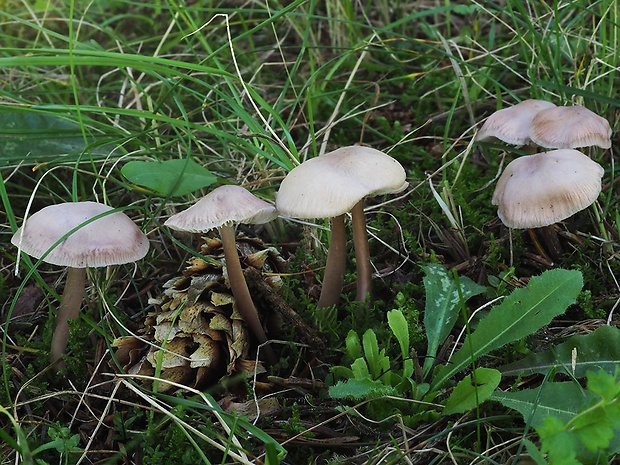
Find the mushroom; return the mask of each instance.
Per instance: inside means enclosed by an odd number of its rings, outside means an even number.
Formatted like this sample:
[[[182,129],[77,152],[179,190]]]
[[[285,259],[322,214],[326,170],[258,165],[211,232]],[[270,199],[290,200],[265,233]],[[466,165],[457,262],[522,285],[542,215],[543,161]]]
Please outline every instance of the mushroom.
[[[376,149],[360,146],[350,146],[341,148],[308,160],[291,170],[281,184],[276,199],[276,207],[281,214],[294,218],[304,219],[331,218],[331,238],[318,307],[322,308],[334,305],[338,302],[343,284],[346,254],[346,232],[343,215],[351,211],[353,236],[357,271],[357,301],[365,301],[370,294],[372,274],[364,210],[364,197],[400,192],[408,186],[405,170],[395,159]]]
[[[546,148],[573,149],[580,147],[597,146],[608,150],[611,146],[611,137],[612,131],[608,121],[585,107],[577,106],[561,106],[545,109],[536,114],[533,120],[530,135],[532,141],[539,146]]]
[[[66,203],[48,206],[30,216],[11,238],[11,242],[25,253],[50,264],[68,267],[67,276],[52,337],[51,350],[51,363],[57,362],[61,359],[67,345],[69,333],[69,321],[77,318],[80,310],[85,288],[87,267],[102,267],[133,262],[143,258],[148,251],[149,243],[147,238],[127,215],[101,203],[87,201]]]
[[[274,219],[277,215],[276,207],[257,197],[242,186],[224,185],[215,189],[189,208],[168,218],[164,225],[174,230],[193,233],[203,233],[218,228],[221,238],[229,283],[239,312],[261,344],[268,340],[248,289],[240,262],[236,245],[234,223],[253,224],[264,224]],[[275,357],[270,347],[266,345],[265,350],[266,356],[270,362],[275,362]]]
[[[556,107],[553,103],[547,101],[532,99],[527,99],[511,107],[502,109],[495,112],[490,116],[487,119],[475,136],[475,140],[486,140],[492,138],[496,138],[506,143],[518,146],[528,145],[532,142],[530,135],[533,120],[538,113],[546,109],[552,109]]]
[[[517,158],[508,164],[497,183],[492,199],[493,205],[498,205],[498,216],[507,227],[515,229],[537,228],[551,225],[567,218],[591,205],[596,199],[601,191],[601,181],[604,171],[601,166],[579,151],[571,149],[561,149]]]
[[[569,149],[594,145],[606,148],[611,146],[611,129],[609,123],[603,118],[581,106],[556,106],[552,103],[540,100],[526,100],[512,107],[498,111],[489,117],[475,137],[476,140],[483,140],[492,137],[517,145],[529,145],[528,150],[531,153],[535,152],[534,145],[546,148]],[[548,247],[549,253],[553,258],[559,258],[561,254],[561,246],[555,231],[552,226],[542,226],[539,231]],[[536,248],[540,254],[546,257],[547,253],[540,244],[536,233],[532,228],[526,228]]]

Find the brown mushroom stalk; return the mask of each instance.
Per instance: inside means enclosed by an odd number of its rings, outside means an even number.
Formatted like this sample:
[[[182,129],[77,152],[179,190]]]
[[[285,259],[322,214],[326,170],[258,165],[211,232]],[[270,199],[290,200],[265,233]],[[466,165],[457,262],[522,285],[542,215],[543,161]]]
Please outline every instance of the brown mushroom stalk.
[[[321,292],[317,306],[319,308],[329,307],[337,304],[342,290],[344,279],[346,260],[346,238],[345,215],[339,215],[331,219],[331,237],[323,279]]]
[[[277,215],[276,207],[259,198],[243,187],[232,185],[224,185],[216,188],[189,208],[170,217],[164,224],[174,230],[195,233],[202,233],[215,229],[219,230],[227,268],[230,287],[236,303],[237,308],[244,320],[261,344],[268,340],[262,325],[256,308],[249,293],[236,247],[235,230],[234,224],[264,224],[274,219]],[[268,362],[275,363],[277,360],[271,347],[265,346],[264,353]]]
[[[289,217],[302,219],[335,218],[351,212],[353,218],[352,225],[358,276],[357,300],[364,301],[371,295],[372,271],[369,256],[369,247],[363,208],[364,198],[368,197],[400,192],[408,186],[405,170],[399,162],[385,153],[369,147],[359,146],[350,146],[340,148],[326,154],[307,160],[290,171],[281,183],[276,200],[276,207],[281,214]],[[341,293],[342,286],[339,276],[344,274],[345,256],[338,253],[344,248],[343,242],[329,247],[323,286],[331,286],[323,290],[317,307],[323,307],[337,303],[337,296]],[[343,240],[332,231],[332,239]],[[339,260],[338,266],[333,262]]]
[[[54,363],[61,359],[67,345],[70,331],[69,322],[77,318],[81,309],[86,282],[86,268],[77,268],[69,267],[64,290],[61,299],[56,320],[56,324],[53,332],[50,351],[51,357],[51,362]]]
[[[261,344],[267,342],[267,337],[260,320],[257,309],[255,307],[248,289],[240,262],[236,246],[235,229],[232,223],[226,223],[219,228],[229,282],[238,310],[241,315]],[[266,345],[264,347],[265,355],[269,363],[276,363],[276,358],[270,346]]]
[[[364,201],[362,200],[355,205],[351,211],[352,217],[352,231],[356,261],[357,283],[357,288],[356,301],[363,301],[372,298],[372,270],[371,266],[369,244],[364,211]]]
[[[58,368],[63,368],[62,357],[67,345],[69,333],[69,321],[77,318],[81,308],[85,286],[87,268],[123,264],[137,261],[145,256],[149,247],[148,239],[127,215],[107,205],[95,202],[84,201],[59,204],[48,206],[30,216],[11,238],[11,242],[25,253],[44,262],[54,265],[68,267],[67,279],[59,307],[56,326],[53,333],[50,354],[52,363],[56,363]]]

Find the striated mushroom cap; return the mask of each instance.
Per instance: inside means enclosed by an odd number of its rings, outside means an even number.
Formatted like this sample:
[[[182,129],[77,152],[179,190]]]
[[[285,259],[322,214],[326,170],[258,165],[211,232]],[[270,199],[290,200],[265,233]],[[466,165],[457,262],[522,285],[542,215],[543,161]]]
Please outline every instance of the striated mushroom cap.
[[[257,224],[263,224],[272,220],[278,215],[274,206],[259,198],[243,187],[234,185],[223,185],[213,190],[189,208],[170,217],[163,225],[175,230],[194,233],[205,232],[222,226],[228,223]]]
[[[310,159],[291,170],[282,182],[277,195],[276,206],[281,214],[294,218],[308,219],[317,218],[332,218],[343,214],[351,210],[353,206],[365,197],[400,192],[408,186],[405,170],[398,161],[381,151],[363,146],[352,146],[341,148],[317,157]]]
[[[508,164],[497,183],[492,200],[493,205],[498,205],[498,216],[507,227],[517,229],[536,228],[550,225],[563,220],[593,204],[601,191],[601,181],[604,171],[601,166],[579,151],[568,149],[561,149],[517,158]]]
[[[530,135],[533,120],[536,115],[543,110],[547,109],[556,108],[553,103],[547,101],[532,99],[528,99],[521,102],[511,107],[499,110],[489,116],[481,128],[475,136],[475,140],[486,140],[492,138],[496,138],[506,143],[518,146],[526,145],[531,142]]]
[[[48,206],[30,216],[11,238],[12,244],[22,249],[24,253],[38,259],[48,252],[43,261],[51,264],[76,268],[99,267],[128,263],[139,260],[145,256],[149,247],[148,239],[128,216],[122,212],[113,212],[80,227],[51,250],[57,242],[75,228],[97,216],[113,211],[112,207],[96,202],[84,201],[86,202],[72,202]]]
[[[597,146],[607,150],[611,147],[611,137],[612,131],[608,121],[585,107],[579,106],[559,106],[541,111],[535,116],[532,123],[531,138],[533,142],[542,147],[549,148],[574,148],[592,146]]]

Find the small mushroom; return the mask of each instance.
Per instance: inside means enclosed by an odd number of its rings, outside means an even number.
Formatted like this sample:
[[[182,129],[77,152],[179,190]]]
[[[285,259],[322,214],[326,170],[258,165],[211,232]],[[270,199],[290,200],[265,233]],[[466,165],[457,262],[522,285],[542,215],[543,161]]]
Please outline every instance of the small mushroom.
[[[596,146],[606,149],[611,148],[611,137],[612,131],[608,121],[590,110],[582,106],[560,106],[543,110],[536,114],[533,120],[530,136],[533,142],[541,147],[547,148],[572,149],[581,147]]]
[[[506,143],[518,146],[528,145],[532,142],[530,135],[533,120],[538,113],[546,109],[552,109],[556,107],[553,103],[543,100],[529,99],[521,102],[513,106],[496,111],[490,116],[487,119],[475,136],[475,140],[486,140],[492,138],[496,138]]]
[[[398,161],[376,149],[360,146],[350,146],[341,148],[308,160],[291,170],[281,184],[276,199],[276,207],[281,214],[294,218],[304,219],[331,218],[331,239],[318,307],[322,308],[334,305],[338,302],[343,284],[346,254],[346,231],[343,216],[350,211],[352,215],[352,224],[357,272],[357,300],[364,301],[370,296],[372,275],[364,209],[364,197],[400,192],[408,186],[405,171]]]
[[[127,215],[101,203],[87,201],[66,203],[48,206],[30,216],[11,238],[11,242],[25,253],[44,262],[68,268],[67,277],[59,308],[51,345],[51,359],[53,363],[60,360],[68,342],[69,330],[69,321],[77,318],[81,307],[85,287],[87,267],[102,267],[133,262],[143,258],[148,251],[149,243],[147,238]]]
[[[537,228],[551,225],[567,218],[591,205],[597,198],[601,191],[601,181],[604,171],[601,166],[579,151],[570,149],[561,149],[517,158],[508,164],[498,181],[492,199],[493,205],[498,205],[498,216],[507,227],[515,229]]]
[[[274,219],[277,215],[276,207],[257,197],[242,186],[224,185],[215,189],[186,210],[172,216],[163,224],[173,230],[195,233],[203,233],[217,228],[220,234],[229,282],[239,312],[261,344],[268,340],[248,289],[240,262],[236,245],[234,224],[238,223],[249,224],[264,224]],[[270,362],[275,362],[275,357],[270,347],[266,345],[265,354]]]

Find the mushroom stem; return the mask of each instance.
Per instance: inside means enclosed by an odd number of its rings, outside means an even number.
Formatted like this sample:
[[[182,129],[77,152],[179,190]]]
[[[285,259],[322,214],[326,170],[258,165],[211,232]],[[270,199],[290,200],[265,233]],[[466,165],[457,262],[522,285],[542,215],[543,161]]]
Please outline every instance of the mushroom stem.
[[[54,363],[61,359],[67,345],[69,336],[69,321],[76,319],[79,314],[82,304],[86,281],[86,268],[77,268],[69,267],[64,290],[62,295],[56,320],[56,325],[52,335],[51,348],[51,362]]]
[[[242,269],[237,251],[234,226],[233,227],[232,223],[223,225],[219,228],[221,237],[229,283],[239,312],[258,340],[261,345],[268,340],[266,335],[248,289]],[[275,356],[270,346],[265,345],[264,350],[266,358],[272,364],[276,362]]]
[[[549,256],[540,242],[536,233],[536,229],[528,228],[527,231],[530,238],[536,250],[540,255],[542,257],[552,263],[553,259]]]
[[[552,259],[557,261],[561,258],[563,253],[562,249],[557,232],[553,224],[552,225],[544,226],[539,229],[542,238],[547,248],[549,254]]]
[[[363,301],[371,297],[372,289],[372,272],[370,260],[370,255],[364,210],[364,201],[360,200],[351,210],[352,218],[352,227],[354,247],[356,260],[357,280],[357,292],[356,301]]]
[[[346,259],[346,230],[345,226],[344,215],[340,215],[331,219],[331,236],[326,263],[321,292],[317,308],[323,308],[335,305],[337,304],[343,287]]]

